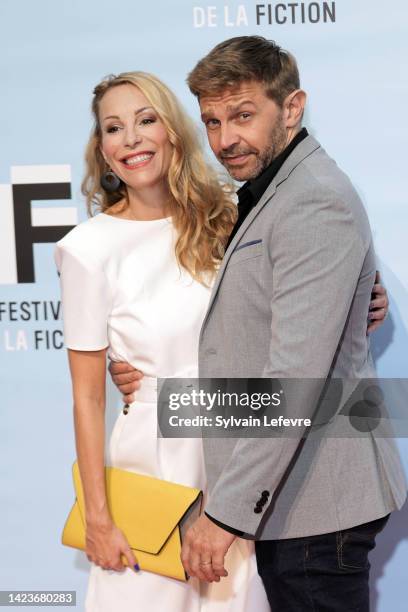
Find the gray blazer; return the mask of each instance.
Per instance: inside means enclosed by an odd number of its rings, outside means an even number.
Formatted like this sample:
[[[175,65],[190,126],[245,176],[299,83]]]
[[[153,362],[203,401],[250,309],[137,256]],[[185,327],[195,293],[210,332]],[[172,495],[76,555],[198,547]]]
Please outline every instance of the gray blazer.
[[[376,267],[371,232],[364,208],[350,181],[312,136],[308,136],[291,153],[255,208],[250,212],[228,248],[217,277],[201,332],[199,351],[199,373],[202,378],[220,377],[343,378],[371,378],[376,376],[370,353],[366,331],[367,315]],[[206,511],[216,519],[259,539],[292,538],[332,532],[374,520],[403,505],[406,495],[406,483],[394,441],[370,433],[364,436],[347,438],[309,436],[304,443],[295,438],[230,439],[204,439],[204,449],[210,496]],[[306,403],[314,406],[322,388],[312,380],[308,393],[291,399],[291,410],[301,413]]]

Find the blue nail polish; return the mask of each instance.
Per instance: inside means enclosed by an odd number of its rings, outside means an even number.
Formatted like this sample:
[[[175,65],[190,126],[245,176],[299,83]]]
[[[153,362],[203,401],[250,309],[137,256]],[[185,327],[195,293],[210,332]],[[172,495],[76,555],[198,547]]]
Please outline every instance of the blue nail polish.
[[[137,562],[134,566],[135,571],[138,572],[140,571],[140,567],[138,563]]]

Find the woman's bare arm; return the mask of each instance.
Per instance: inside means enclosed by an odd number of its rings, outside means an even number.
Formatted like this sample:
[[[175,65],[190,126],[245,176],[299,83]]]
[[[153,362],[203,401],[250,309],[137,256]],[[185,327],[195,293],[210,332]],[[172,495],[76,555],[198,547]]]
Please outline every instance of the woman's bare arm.
[[[121,553],[126,557],[129,565],[138,569],[136,560],[123,534],[114,524],[110,515],[106,498],[104,468],[105,416],[106,349],[98,351],[68,351],[74,398],[74,418],[77,454],[84,494],[86,511],[86,551],[88,559],[104,568],[120,570],[124,568],[121,558]]]

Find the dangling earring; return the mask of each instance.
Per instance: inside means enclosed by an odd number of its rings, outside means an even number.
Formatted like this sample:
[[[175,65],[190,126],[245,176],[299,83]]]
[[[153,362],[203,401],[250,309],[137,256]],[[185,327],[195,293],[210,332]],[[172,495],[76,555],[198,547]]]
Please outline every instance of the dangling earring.
[[[108,170],[101,176],[100,183],[102,188],[107,192],[112,193],[118,190],[121,184],[121,180],[112,170]]]

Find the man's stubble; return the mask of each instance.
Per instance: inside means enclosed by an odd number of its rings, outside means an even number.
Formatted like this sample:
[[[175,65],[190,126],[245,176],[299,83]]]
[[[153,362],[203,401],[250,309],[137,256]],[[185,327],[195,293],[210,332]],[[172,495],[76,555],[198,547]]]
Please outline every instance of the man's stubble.
[[[228,171],[231,177],[239,181],[251,181],[258,177],[286,147],[288,143],[288,136],[287,131],[283,123],[283,112],[282,110],[276,118],[275,123],[271,129],[267,140],[267,144],[262,150],[248,149],[238,147],[231,150],[229,154],[240,154],[250,152],[255,156],[255,163],[245,176],[240,175],[239,168],[234,172],[235,168],[229,168],[222,158],[220,160]]]

